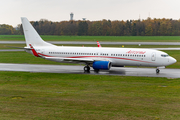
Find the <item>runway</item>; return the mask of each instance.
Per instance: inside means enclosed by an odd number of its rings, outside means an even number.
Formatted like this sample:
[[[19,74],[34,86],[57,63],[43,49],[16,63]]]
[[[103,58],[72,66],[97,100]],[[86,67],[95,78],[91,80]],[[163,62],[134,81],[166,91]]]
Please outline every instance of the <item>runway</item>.
[[[100,44],[103,45],[140,45],[138,44],[145,45],[180,45],[180,42],[111,42],[113,41],[107,42],[101,42],[100,40]],[[67,44],[71,44],[69,45],[74,44],[85,45],[89,45],[87,44],[91,45],[95,44],[96,46],[97,42],[96,41],[90,42],[84,41],[86,42],[80,41],[45,41],[53,44],[61,44],[59,45]],[[26,44],[25,41],[0,41],[0,44]]]
[[[158,77],[175,78],[180,78],[180,69],[159,69],[161,70],[159,74],[156,74],[155,69],[156,68],[128,68],[130,67],[118,68],[112,67],[111,70],[107,71],[100,71],[99,73],[95,73],[91,67],[91,69],[90,73],[84,73],[83,68],[85,66],[81,66],[63,65],[48,65],[30,64],[16,64],[0,63],[0,71],[14,71],[31,72],[35,72],[52,73],[64,73],[81,74],[85,74],[102,75],[109,75],[126,76],[137,76],[154,77]]]

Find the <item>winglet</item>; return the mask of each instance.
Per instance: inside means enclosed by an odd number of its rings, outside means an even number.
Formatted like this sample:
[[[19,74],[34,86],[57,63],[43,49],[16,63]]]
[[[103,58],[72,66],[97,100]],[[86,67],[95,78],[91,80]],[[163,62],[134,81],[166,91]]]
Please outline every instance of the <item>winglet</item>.
[[[102,47],[101,46],[98,40],[97,43],[98,47]]]

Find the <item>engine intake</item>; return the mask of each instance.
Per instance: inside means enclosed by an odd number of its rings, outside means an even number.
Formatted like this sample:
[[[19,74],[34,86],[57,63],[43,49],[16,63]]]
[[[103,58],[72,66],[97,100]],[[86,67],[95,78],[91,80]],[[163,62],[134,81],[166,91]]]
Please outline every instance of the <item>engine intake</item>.
[[[109,70],[111,67],[111,62],[107,61],[97,61],[93,62],[93,69],[98,70]]]

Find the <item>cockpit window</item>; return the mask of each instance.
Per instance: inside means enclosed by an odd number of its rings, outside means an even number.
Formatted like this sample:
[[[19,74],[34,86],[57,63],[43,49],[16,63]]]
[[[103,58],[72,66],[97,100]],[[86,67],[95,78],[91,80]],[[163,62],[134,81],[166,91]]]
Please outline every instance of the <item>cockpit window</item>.
[[[165,54],[161,54],[162,57],[168,57],[170,55]]]

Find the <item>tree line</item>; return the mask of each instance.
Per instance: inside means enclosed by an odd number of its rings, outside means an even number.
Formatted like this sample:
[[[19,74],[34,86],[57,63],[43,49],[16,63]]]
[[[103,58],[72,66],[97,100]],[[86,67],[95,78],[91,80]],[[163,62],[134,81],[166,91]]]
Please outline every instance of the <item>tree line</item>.
[[[13,26],[4,24],[0,24],[0,35],[18,35],[22,34],[20,31],[20,25],[19,28],[13,28]]]
[[[180,34],[180,20],[166,19],[165,18],[161,19],[154,19],[148,18],[145,20],[136,20],[118,21],[104,20],[106,19],[99,21],[68,21],[54,22],[44,19],[39,20],[41,21],[31,21],[31,23],[38,33],[42,35],[61,35],[90,36],[179,36]],[[18,26],[15,30],[12,26],[8,25],[0,25],[0,34],[23,34],[22,27],[22,25],[18,25]]]

